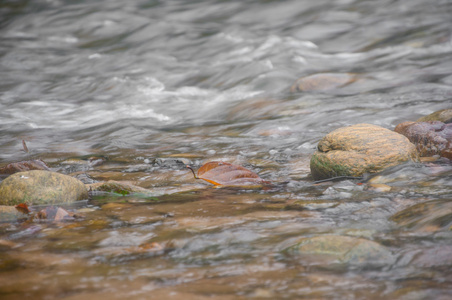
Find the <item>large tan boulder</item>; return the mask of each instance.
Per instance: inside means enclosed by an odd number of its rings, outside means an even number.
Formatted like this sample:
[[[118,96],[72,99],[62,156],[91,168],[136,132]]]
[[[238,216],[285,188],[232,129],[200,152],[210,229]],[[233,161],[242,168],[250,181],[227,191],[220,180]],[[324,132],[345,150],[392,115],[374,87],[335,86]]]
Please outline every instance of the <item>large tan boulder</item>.
[[[19,172],[11,175],[1,182],[0,187],[0,205],[16,205],[20,203],[25,203],[29,205],[34,204],[58,204],[69,203],[74,201],[88,199],[88,193],[84,184],[79,180],[70,176],[54,172],[38,170],[31,170],[33,171]]]
[[[318,149],[311,158],[310,167],[313,178],[317,180],[340,176],[360,176],[366,173],[373,173],[378,172],[386,168],[400,164],[409,161],[418,161],[418,154],[415,147],[407,138],[402,135],[379,126],[368,124],[359,124],[351,126],[337,129],[325,136],[318,144]]]

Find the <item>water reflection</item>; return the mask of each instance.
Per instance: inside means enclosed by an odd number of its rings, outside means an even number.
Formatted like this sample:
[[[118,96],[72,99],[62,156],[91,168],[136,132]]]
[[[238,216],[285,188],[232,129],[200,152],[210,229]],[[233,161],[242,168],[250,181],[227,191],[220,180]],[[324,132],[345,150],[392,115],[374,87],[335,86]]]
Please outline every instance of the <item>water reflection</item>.
[[[392,129],[398,124],[450,106],[452,69],[450,20],[451,8],[449,1],[294,1],[107,1],[80,3],[68,1],[6,2],[0,4],[0,161],[4,163],[40,157],[58,172],[70,174],[88,183],[110,180],[126,181],[151,190],[153,194],[124,196],[107,193],[95,194],[89,203],[67,208],[85,217],[71,222],[0,223],[0,294],[2,299],[43,298],[182,298],[186,299],[297,298],[389,298],[393,299],[446,298],[450,294],[451,186],[451,162],[442,160],[398,166],[363,181],[351,180],[314,184],[310,177],[309,160],[320,138],[336,128],[359,123],[370,123]],[[209,160],[222,160],[248,167],[275,185],[268,189],[217,189],[195,181],[190,173],[173,161],[198,167]],[[301,77],[320,73],[354,74],[356,80],[340,88],[321,91],[290,92],[290,87]],[[361,252],[363,248],[382,264],[372,265]],[[23,139],[27,141],[30,153],[21,152]],[[102,163],[93,163],[86,157],[102,157]],[[284,250],[304,242],[292,254]]]

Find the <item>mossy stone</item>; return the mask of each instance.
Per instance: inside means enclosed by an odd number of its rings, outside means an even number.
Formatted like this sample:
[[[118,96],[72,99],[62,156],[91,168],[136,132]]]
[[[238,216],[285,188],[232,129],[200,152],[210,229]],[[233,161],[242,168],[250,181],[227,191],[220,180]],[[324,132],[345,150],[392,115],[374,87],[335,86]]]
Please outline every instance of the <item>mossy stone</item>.
[[[25,203],[29,205],[52,204],[61,204],[81,200],[88,199],[88,192],[83,183],[77,179],[70,176],[54,172],[38,170],[31,170],[33,171],[19,172],[14,174],[6,178],[0,185],[0,205],[16,205],[20,203]]]
[[[422,117],[417,120],[417,122],[418,122],[439,121],[445,123],[452,123],[452,109],[444,109],[435,112],[429,115]]]
[[[114,193],[122,195],[137,194],[152,194],[152,191],[132,184],[127,182],[122,182],[111,180],[104,182],[99,182],[87,185],[89,190],[95,192],[105,192]]]

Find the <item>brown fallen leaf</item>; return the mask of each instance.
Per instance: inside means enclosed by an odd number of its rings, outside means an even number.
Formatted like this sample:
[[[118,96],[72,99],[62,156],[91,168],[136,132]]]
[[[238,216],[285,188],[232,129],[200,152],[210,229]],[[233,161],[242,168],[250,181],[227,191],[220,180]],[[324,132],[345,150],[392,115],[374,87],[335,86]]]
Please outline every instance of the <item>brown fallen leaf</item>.
[[[24,214],[29,214],[30,212],[29,208],[28,208],[27,204],[23,203],[21,203],[15,206],[16,210]]]
[[[215,185],[232,185],[239,186],[256,185],[269,184],[269,182],[262,179],[255,173],[241,166],[219,161],[212,161],[205,164],[199,168],[197,176],[191,167],[187,165],[187,167],[191,170],[193,174],[195,179],[201,179]]]

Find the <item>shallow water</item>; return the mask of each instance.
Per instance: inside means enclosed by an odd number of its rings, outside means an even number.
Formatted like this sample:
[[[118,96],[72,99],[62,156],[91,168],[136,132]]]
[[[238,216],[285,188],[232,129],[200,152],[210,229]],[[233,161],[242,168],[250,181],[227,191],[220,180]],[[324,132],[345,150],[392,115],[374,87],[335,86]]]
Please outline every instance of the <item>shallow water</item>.
[[[355,1],[351,0],[297,1],[110,1],[83,2],[41,1],[8,1],[0,4],[0,163],[41,157],[55,170],[76,176],[85,181],[128,180],[152,191],[152,196],[129,196],[99,195],[67,209],[83,214],[84,219],[66,223],[0,224],[0,239],[12,241],[14,245],[0,245],[0,295],[2,299],[44,298],[49,299],[96,299],[102,297],[140,299],[205,299],[272,298],[276,299],[325,298],[350,299],[446,299],[451,295],[452,237],[452,167],[447,160],[395,167],[370,180],[392,187],[390,191],[379,191],[351,180],[314,185],[309,176],[309,159],[321,137],[339,127],[365,122],[392,129],[398,124],[452,106],[452,6],[450,1]],[[300,254],[283,251],[301,238],[324,236],[331,234],[373,241],[384,247],[387,255],[377,263],[320,255]],[[246,166],[276,185],[267,190],[215,189],[194,180],[183,164],[198,166],[209,160],[223,160]],[[360,79],[340,89],[323,92],[289,92],[298,77],[324,72],[355,72]],[[108,158],[100,165],[86,161],[91,155]],[[26,141],[31,153],[22,152],[22,139]]]

